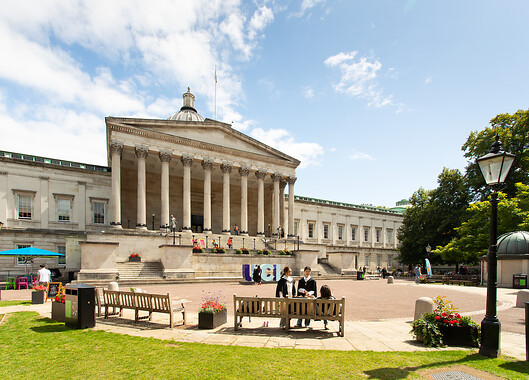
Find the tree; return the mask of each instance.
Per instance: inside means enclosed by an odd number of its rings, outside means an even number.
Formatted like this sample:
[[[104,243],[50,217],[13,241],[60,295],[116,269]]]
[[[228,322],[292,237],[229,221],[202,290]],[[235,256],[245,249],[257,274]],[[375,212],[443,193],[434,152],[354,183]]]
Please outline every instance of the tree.
[[[454,263],[463,263],[474,264],[478,261],[480,256],[487,254],[489,245],[490,227],[489,223],[490,213],[490,202],[488,200],[472,203],[467,210],[467,220],[462,223],[460,227],[456,228],[457,236],[450,241],[447,245],[438,247],[432,252],[441,256],[444,261]],[[498,236],[504,233],[527,229],[529,225],[529,186],[520,183],[515,184],[516,192],[515,197],[507,198],[506,194],[500,192],[498,195],[499,200],[498,205]]]
[[[465,152],[464,156],[470,161],[466,169],[466,174],[469,186],[474,200],[482,200],[486,199],[490,193],[490,188],[486,185],[480,170],[476,163],[476,159],[488,153],[494,140],[496,133],[498,134],[505,150],[516,155],[515,161],[508,177],[504,188],[502,189],[508,197],[514,196],[516,192],[515,184],[519,182],[529,184],[529,110],[520,110],[511,115],[507,113],[498,115],[490,121],[490,126],[479,132],[475,131],[471,132],[467,140],[462,147]]]
[[[467,185],[464,177],[459,170],[444,168],[438,179],[438,187],[430,192],[421,188],[412,196],[411,201],[412,206],[405,212],[402,226],[399,230],[400,252],[399,260],[406,264],[412,264],[420,262],[427,258],[433,263],[441,262],[441,257],[433,253],[427,254],[426,246],[436,247],[448,244],[456,235],[455,228],[459,226],[463,220],[470,198]]]

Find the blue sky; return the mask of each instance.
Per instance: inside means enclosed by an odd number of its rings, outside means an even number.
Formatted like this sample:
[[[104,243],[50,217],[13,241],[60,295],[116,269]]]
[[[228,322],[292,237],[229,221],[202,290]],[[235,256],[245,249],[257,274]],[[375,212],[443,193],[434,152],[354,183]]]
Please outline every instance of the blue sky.
[[[104,116],[165,118],[181,108],[183,94],[189,86],[196,97],[196,106],[201,116],[214,118],[214,68],[217,64],[217,120],[233,123],[233,127],[303,161],[297,171],[296,194],[350,203],[393,206],[398,199],[407,198],[420,187],[432,189],[443,167],[463,169],[466,165],[461,147],[471,131],[483,129],[495,115],[529,108],[529,49],[529,1],[519,1],[335,0],[269,1],[204,0],[186,1],[1,1],[0,5],[0,149],[102,165],[107,165]]]

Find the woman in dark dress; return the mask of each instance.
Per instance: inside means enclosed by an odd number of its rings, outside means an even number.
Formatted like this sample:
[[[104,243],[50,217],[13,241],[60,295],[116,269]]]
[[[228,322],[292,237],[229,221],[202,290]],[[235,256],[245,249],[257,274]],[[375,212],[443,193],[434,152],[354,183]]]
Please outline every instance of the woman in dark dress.
[[[256,265],[253,272],[253,276],[252,277],[255,284],[261,285],[261,277],[262,271],[260,267],[260,265]]]
[[[276,291],[276,297],[282,297],[286,298],[287,297],[292,298],[296,294],[295,281],[291,276],[292,272],[290,268],[287,265],[283,270],[282,276],[277,284]],[[283,328],[286,326],[286,318],[281,318],[280,323],[280,327]]]

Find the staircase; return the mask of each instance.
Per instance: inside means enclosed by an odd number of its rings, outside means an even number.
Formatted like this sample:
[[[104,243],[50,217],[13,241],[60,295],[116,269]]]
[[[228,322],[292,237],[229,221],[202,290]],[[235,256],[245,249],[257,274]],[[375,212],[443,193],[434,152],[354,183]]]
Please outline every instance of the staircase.
[[[155,262],[129,262],[117,263],[117,265],[119,276],[119,283],[124,282],[131,281],[136,283],[146,281],[144,282],[160,281],[162,277],[163,270],[161,262],[157,261]]]
[[[350,279],[355,277],[350,275],[346,276],[341,274],[341,272],[336,269],[329,264],[328,262],[328,258],[318,258],[318,264],[317,269],[319,270],[319,274],[318,277],[324,279],[332,280],[333,279],[346,279],[344,278]]]

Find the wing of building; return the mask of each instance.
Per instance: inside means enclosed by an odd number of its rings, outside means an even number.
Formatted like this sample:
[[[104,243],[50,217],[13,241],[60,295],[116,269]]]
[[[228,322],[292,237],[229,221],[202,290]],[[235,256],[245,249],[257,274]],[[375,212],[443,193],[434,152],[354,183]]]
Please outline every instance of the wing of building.
[[[108,168],[0,150],[0,250],[32,246],[67,254],[65,260],[47,259],[49,266],[60,268],[66,278],[91,282],[115,280],[134,281],[146,273],[144,280],[164,282],[182,278],[217,277],[240,277],[241,265],[255,262],[291,266],[298,273],[305,265],[311,265],[322,274],[351,274],[358,268],[396,267],[397,232],[402,220],[401,212],[297,196],[293,196],[298,160],[234,129],[228,124],[202,117],[195,108],[193,94],[188,90],[183,96],[183,105],[180,111],[166,119],[146,119],[115,117],[106,117]],[[0,257],[0,276],[24,272],[23,260]],[[213,243],[224,247],[230,235],[234,248],[221,257],[208,252]],[[273,256],[238,255],[235,250],[244,246],[254,252],[270,248]],[[133,274],[128,261],[132,253],[140,254],[143,271]],[[192,252],[193,244],[206,248],[207,253]],[[285,250],[294,251],[295,255],[274,255]]]

